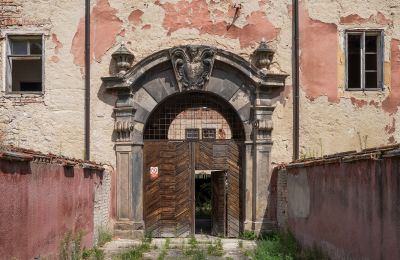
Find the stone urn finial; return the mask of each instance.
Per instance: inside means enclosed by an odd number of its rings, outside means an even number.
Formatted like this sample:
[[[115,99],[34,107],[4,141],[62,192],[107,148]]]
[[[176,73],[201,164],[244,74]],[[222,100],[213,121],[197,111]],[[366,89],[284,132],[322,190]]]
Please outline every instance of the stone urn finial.
[[[255,57],[256,65],[259,69],[266,69],[268,70],[272,61],[275,51],[268,46],[267,42],[266,42],[263,38],[258,47],[253,53]]]
[[[117,74],[122,75],[126,73],[128,71],[132,64],[134,60],[134,54],[128,50],[124,44],[120,44],[122,45],[112,54],[112,56],[116,63],[117,67]]]

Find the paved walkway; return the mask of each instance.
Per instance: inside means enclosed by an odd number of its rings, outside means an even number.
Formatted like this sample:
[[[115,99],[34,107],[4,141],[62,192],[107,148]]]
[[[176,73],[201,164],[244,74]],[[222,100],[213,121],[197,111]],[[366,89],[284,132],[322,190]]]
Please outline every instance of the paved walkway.
[[[152,239],[149,250],[143,254],[143,259],[163,259],[167,260],[172,259],[234,259],[251,259],[250,254],[254,249],[256,245],[255,241],[250,241],[238,239],[228,239],[202,235],[197,235],[193,238],[172,238],[168,239],[162,238],[156,238]],[[117,239],[107,243],[103,248],[107,260],[112,259],[117,255],[129,251],[134,247],[140,246],[143,242],[140,240]]]

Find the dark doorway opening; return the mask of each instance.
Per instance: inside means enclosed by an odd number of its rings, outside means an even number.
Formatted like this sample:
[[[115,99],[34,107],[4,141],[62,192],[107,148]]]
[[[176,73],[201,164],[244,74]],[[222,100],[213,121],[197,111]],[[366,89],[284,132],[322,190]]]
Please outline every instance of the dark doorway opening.
[[[212,211],[211,198],[212,194],[211,187],[212,189],[211,182],[211,175],[205,171],[201,171],[195,174],[195,234],[211,234],[212,220]]]

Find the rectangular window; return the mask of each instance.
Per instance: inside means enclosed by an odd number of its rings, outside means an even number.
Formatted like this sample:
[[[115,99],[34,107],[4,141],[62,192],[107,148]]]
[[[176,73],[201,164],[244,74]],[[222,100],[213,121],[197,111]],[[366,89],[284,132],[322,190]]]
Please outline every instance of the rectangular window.
[[[42,92],[43,88],[43,39],[42,35],[33,35],[29,36],[25,35],[9,35],[7,38],[7,63],[6,72],[7,92]]]
[[[199,133],[200,135],[200,133],[198,128],[187,128],[185,131],[186,139],[191,140],[199,140],[200,138]]]
[[[346,34],[346,76],[346,85],[348,90],[372,90],[381,89],[383,86],[383,32],[375,30],[367,30],[365,31],[347,31]]]
[[[216,139],[216,129],[208,128],[203,128],[202,131],[202,139],[205,139],[212,140]]]

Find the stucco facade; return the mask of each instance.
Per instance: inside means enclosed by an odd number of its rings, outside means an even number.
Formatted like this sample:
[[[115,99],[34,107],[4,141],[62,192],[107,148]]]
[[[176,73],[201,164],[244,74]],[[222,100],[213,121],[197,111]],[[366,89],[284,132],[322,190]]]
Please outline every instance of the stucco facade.
[[[303,1],[300,5],[300,155],[306,157],[395,143],[400,139],[397,128],[400,121],[398,109],[400,105],[400,7],[397,1],[341,1]],[[292,127],[293,123],[291,74],[292,70],[292,1],[216,1],[212,0],[148,1],[93,0],[91,14],[91,98],[90,159],[116,166],[117,162],[115,144],[117,136],[114,131],[116,94],[108,91],[101,78],[113,74],[112,55],[123,43],[135,56],[134,65],[158,51],[182,45],[206,45],[238,55],[250,64],[254,61],[253,52],[264,38],[276,52],[269,73],[289,75],[279,97],[275,99],[275,109],[272,115],[272,144],[269,162],[261,165],[267,168],[292,159]],[[80,1],[58,1],[54,0],[38,1],[7,0],[1,2],[1,71],[0,124],[5,133],[4,142],[20,146],[79,158],[83,158],[84,151],[84,4]],[[366,91],[346,91],[345,86],[345,29],[383,29],[384,33],[384,85],[382,90]],[[32,34],[41,32],[44,36],[44,90],[42,94],[24,94],[6,93],[6,34]],[[261,204],[262,209],[267,208],[266,201]]]

